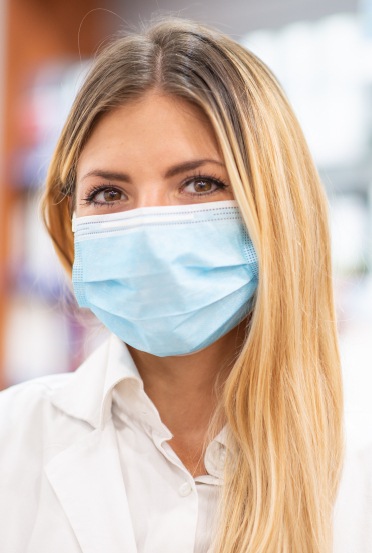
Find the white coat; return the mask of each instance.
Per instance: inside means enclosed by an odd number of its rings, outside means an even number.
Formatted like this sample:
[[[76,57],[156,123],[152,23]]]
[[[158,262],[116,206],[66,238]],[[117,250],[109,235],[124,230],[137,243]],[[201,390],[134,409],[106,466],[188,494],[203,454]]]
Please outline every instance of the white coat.
[[[45,377],[12,388],[0,394],[0,553],[136,553],[136,547],[119,460],[115,430],[111,417],[111,391],[121,378],[121,368],[128,360],[129,354],[117,338],[112,337],[95,352],[75,373]],[[372,553],[372,417],[358,415],[348,425],[348,445],[343,477],[335,510],[334,533],[334,553]],[[110,364],[110,378],[105,371]]]

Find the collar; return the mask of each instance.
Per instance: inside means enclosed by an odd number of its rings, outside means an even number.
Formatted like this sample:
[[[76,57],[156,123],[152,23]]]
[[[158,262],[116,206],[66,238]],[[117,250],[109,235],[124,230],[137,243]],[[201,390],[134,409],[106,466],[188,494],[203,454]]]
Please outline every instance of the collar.
[[[130,422],[135,421],[153,438],[155,442],[161,444],[164,440],[169,440],[174,436],[161,420],[160,415],[156,407],[144,390],[143,384],[142,380],[127,377],[119,382],[115,387],[112,394],[113,402],[113,409],[116,415],[121,419],[125,419]]]
[[[119,338],[112,334],[101,346],[90,355],[87,359],[71,376],[66,384],[50,392],[50,400],[58,408],[70,416],[85,421],[95,428],[103,429],[107,421],[111,419],[113,402],[125,415],[135,419],[148,428],[162,441],[172,439],[172,434],[162,422],[158,411],[143,389],[143,382],[132,358],[126,346]],[[207,448],[206,463],[208,463],[207,471],[221,478],[227,442],[227,430],[225,426]]]
[[[109,339],[90,355],[87,359],[71,376],[66,384],[50,392],[50,401],[58,408],[70,416],[87,422],[93,427],[102,429],[111,417],[112,391],[119,382],[125,379],[132,379],[142,383],[140,376],[125,344],[114,335],[110,335]]]

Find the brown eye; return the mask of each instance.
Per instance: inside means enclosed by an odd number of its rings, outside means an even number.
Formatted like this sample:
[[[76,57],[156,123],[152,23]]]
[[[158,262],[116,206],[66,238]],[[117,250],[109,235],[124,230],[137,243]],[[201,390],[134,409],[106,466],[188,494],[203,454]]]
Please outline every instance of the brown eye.
[[[122,193],[119,191],[115,189],[107,189],[102,192],[104,200],[104,201],[109,203],[112,202],[118,201],[122,199]]]
[[[85,205],[92,205],[98,207],[102,207],[106,206],[113,207],[119,203],[126,202],[128,199],[128,197],[124,191],[118,188],[112,186],[102,185],[92,189],[85,198],[81,198],[83,199]]]
[[[194,187],[195,192],[200,193],[207,192],[211,191],[212,187],[213,187],[211,182],[209,181],[203,180],[199,180],[197,181],[193,181],[195,182]]]
[[[183,189],[184,192],[196,195],[210,194],[218,190],[222,190],[226,188],[225,184],[213,178],[203,177],[199,177],[197,178],[193,178],[189,180],[184,184]]]

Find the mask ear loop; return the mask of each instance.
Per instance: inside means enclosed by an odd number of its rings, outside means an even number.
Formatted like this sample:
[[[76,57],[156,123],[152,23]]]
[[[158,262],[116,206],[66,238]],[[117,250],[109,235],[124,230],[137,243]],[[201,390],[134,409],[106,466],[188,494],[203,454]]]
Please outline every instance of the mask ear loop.
[[[71,220],[72,232],[74,233],[76,229],[76,221],[77,219],[75,211],[72,214]]]

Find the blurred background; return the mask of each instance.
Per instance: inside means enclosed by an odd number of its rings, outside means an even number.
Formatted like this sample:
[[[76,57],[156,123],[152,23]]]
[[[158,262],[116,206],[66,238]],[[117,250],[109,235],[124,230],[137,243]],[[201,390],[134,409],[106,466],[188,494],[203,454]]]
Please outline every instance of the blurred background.
[[[80,0],[76,3],[57,0],[0,0],[0,388],[37,376],[75,369],[85,355],[101,338],[101,331],[89,324],[87,330],[76,311],[69,288],[41,222],[38,205],[50,156],[74,96],[96,50],[103,42],[122,29],[133,27],[157,14],[171,13],[205,22],[221,29],[257,54],[270,66],[281,82],[301,123],[328,193],[331,217],[336,296],[347,407],[357,409],[372,396],[372,36],[372,0],[217,0],[189,1],[181,0]]]

